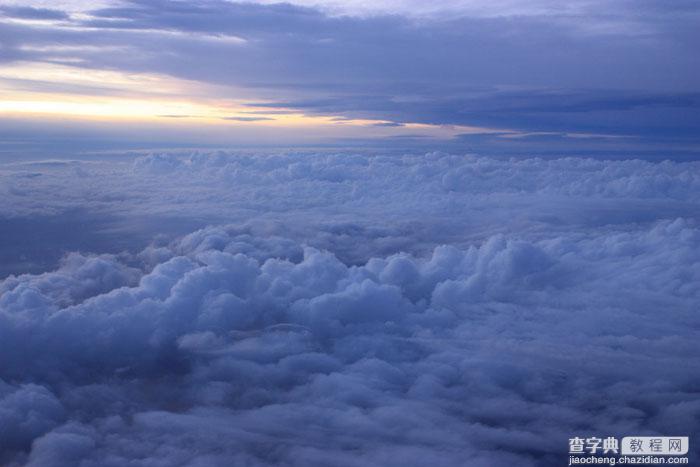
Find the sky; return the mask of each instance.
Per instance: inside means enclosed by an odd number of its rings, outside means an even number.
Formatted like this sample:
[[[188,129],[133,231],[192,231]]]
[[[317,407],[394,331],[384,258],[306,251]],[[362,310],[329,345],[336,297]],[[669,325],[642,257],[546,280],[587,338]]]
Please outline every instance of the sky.
[[[442,148],[490,154],[592,154],[608,156],[696,159],[700,145],[700,58],[696,52],[700,6],[694,1],[508,1],[454,0],[444,2],[392,1],[348,1],[236,2],[217,0],[190,2],[164,0],[75,2],[5,1],[0,8],[0,137],[4,159],[32,152],[73,153],[93,149],[211,146],[300,146]]]

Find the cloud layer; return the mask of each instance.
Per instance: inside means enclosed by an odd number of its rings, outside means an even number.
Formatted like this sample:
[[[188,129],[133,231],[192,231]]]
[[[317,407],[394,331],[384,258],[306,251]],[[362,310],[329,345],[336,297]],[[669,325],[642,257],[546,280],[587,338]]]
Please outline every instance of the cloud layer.
[[[465,131],[465,139],[450,142],[492,154],[527,150],[530,155],[551,149],[551,139],[567,141],[555,150],[570,150],[573,137],[578,151],[589,153],[618,151],[629,156],[642,152],[666,156],[672,153],[697,157],[700,107],[697,80],[700,64],[695,50],[700,12],[695,2],[622,1],[528,2],[452,2],[431,12],[411,1],[345,3],[338,15],[339,1],[325,9],[312,2],[281,3],[210,0],[196,2],[130,0],[63,10],[14,5],[2,8],[0,61],[20,68],[20,74],[0,73],[0,87],[24,105],[7,106],[17,111],[35,101],[63,102],[65,111],[76,110],[74,103],[110,97],[163,99],[159,105],[196,103],[212,111],[219,105],[254,111],[282,109],[307,115],[385,121],[396,125],[382,127],[390,136],[405,124],[479,127],[479,135]],[[180,126],[143,135],[126,132],[127,138],[153,148],[153,142],[184,142]],[[336,128],[341,135],[320,135],[311,120],[304,132],[317,143],[365,142],[362,135]],[[72,135],[70,122],[49,121],[51,127],[31,136],[34,141]],[[299,141],[282,126],[266,126],[267,140]],[[187,135],[190,144],[203,144],[218,133],[207,126]],[[98,128],[98,139],[119,140],[113,128]],[[95,142],[80,132],[70,140],[74,146]],[[233,128],[252,121],[239,114],[227,123]],[[177,112],[178,105],[158,115],[192,115],[193,109]],[[172,94],[165,91],[184,79],[189,85]],[[245,130],[226,140],[229,144],[245,138]],[[150,77],[134,86],[128,83],[143,75]],[[417,134],[434,137],[436,133],[418,128]],[[98,78],[87,82],[70,74]],[[29,132],[34,125],[24,122],[22,129]],[[125,104],[122,112],[141,107]],[[6,138],[25,139],[9,131]],[[502,136],[519,134],[517,142]],[[154,75],[164,82],[154,87]],[[31,66],[44,71],[30,73]]]
[[[536,239],[558,232],[587,231],[610,225],[648,224],[656,220],[697,217],[700,180],[698,163],[652,163],[640,161],[599,161],[588,159],[500,159],[432,153],[421,155],[329,153],[246,153],[218,151],[213,153],[195,152],[103,156],[102,160],[44,161],[0,165],[1,186],[0,221],[9,244],[0,251],[6,271],[42,271],[57,260],[56,252],[77,250],[114,253],[144,248],[157,236],[159,244],[207,225],[235,224],[238,233],[258,238],[275,235],[335,253],[345,263],[360,264],[375,256],[384,256],[402,251],[423,255],[442,243],[465,247],[497,233],[514,233]]]
[[[698,435],[698,304],[700,300],[700,232],[697,215],[700,192],[696,164],[597,161],[580,159],[510,161],[434,154],[421,156],[299,155],[244,156],[221,153],[180,156],[158,154],[127,161],[16,164],[3,168],[9,201],[2,205],[7,222],[37,215],[59,215],[80,203],[105,215],[166,220],[177,210],[182,218],[229,221],[136,250],[135,233],[119,221],[110,227],[132,239],[132,248],[113,254],[71,253],[49,272],[7,277],[0,284],[0,464],[12,466],[201,466],[248,465],[321,466],[398,465],[551,466],[565,462],[569,436]]]

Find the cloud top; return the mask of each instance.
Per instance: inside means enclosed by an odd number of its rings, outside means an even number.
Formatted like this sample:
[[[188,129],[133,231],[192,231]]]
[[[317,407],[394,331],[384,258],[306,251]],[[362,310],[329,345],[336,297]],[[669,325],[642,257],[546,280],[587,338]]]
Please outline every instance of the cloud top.
[[[158,196],[140,204],[145,213],[178,202],[175,187],[188,193],[190,182],[201,186],[202,205],[219,211],[214,194],[232,193],[263,211],[291,192],[299,195],[280,211],[291,211],[281,224],[214,225],[137,251],[114,254],[70,254],[54,271],[7,277],[0,285],[0,460],[10,466],[299,465],[417,465],[550,466],[565,458],[569,436],[697,433],[697,341],[694,335],[700,291],[700,231],[691,207],[698,203],[697,182],[689,165],[566,159],[509,161],[431,154],[419,157],[315,156],[233,157],[221,154],[176,157],[160,154],[137,159],[133,164],[112,163],[83,167],[95,178],[106,169],[123,195],[95,201],[108,209],[129,204],[131,187],[158,181]],[[420,217],[442,206],[459,231],[463,214],[479,208],[489,223],[489,201],[501,205],[510,218],[503,232],[487,232],[438,246],[422,244]],[[416,231],[405,236],[403,252],[382,254],[383,230],[394,222],[380,207],[397,208],[411,198]],[[65,179],[65,165],[33,165],[37,177],[20,177],[16,190],[46,190]],[[613,217],[638,202],[659,206],[664,200],[689,206],[685,216],[666,216],[655,207],[655,216],[613,221]],[[581,212],[584,200],[596,200],[596,211],[554,219],[545,216],[564,199],[567,209]],[[346,212],[369,217],[364,229],[341,222]],[[340,238],[366,253],[343,261]],[[338,215],[325,218],[325,233],[317,230],[326,205]],[[537,222],[549,222],[550,229],[533,228]]]

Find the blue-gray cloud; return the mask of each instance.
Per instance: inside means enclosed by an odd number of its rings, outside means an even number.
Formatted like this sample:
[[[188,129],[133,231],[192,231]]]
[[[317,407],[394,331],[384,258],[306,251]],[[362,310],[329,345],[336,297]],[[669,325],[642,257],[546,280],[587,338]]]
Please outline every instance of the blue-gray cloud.
[[[5,60],[55,60],[62,56],[81,59],[79,67],[167,73],[174,76],[246,89],[250,96],[278,106],[311,113],[382,119],[398,123],[454,124],[493,127],[526,132],[595,133],[637,137],[637,148],[644,149],[647,140],[662,139],[669,149],[698,145],[698,76],[700,61],[693,47],[700,39],[697,26],[700,9],[694,2],[679,2],[669,6],[656,1],[577,4],[577,17],[556,13],[556,9],[521,16],[445,16],[414,18],[399,15],[332,16],[312,8],[283,4],[266,5],[209,0],[197,3],[161,0],[124,2],[117,6],[91,11],[88,17],[74,20],[72,29],[49,26],[2,24],[7,43],[0,52]],[[117,47],[106,54],[93,50],[44,50],[25,46],[89,44]]]
[[[549,467],[565,463],[569,437],[680,433],[698,436],[698,319],[700,243],[700,172],[697,164],[563,158],[506,160],[435,153],[420,155],[198,153],[184,155],[157,153],[130,160],[124,154],[111,160],[23,162],[0,166],[4,229],[35,219],[35,229],[78,206],[85,210],[83,232],[96,222],[89,213],[124,217],[125,224],[100,225],[98,229],[133,243],[122,252],[88,252],[66,254],[57,266],[41,273],[9,276],[0,283],[0,460],[8,466],[67,467],[186,465],[317,466],[455,465]],[[140,247],[134,233],[142,219],[150,219],[162,234],[174,232],[165,220],[175,214],[194,220],[224,219],[232,224],[207,227]],[[47,234],[39,241],[61,246]]]
[[[38,20],[65,20],[69,18],[69,14],[61,10],[42,8],[37,8],[26,6],[0,6],[0,11],[4,16],[12,18]]]
[[[243,122],[269,121],[274,119],[269,117],[243,116],[231,116],[229,117],[222,117],[223,120],[227,120]]]

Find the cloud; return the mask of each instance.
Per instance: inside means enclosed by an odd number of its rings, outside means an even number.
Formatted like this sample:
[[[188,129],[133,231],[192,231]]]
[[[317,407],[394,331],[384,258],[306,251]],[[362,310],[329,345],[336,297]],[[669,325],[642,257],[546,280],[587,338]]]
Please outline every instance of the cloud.
[[[516,129],[520,132],[545,132],[594,133],[633,138],[636,147],[641,140],[656,141],[671,138],[677,141],[693,141],[697,130],[687,119],[688,115],[695,115],[700,109],[700,100],[696,93],[667,94],[634,91],[529,89],[525,91],[503,90],[482,87],[457,89],[450,97],[427,89],[416,90],[413,99],[398,99],[394,96],[344,96],[333,99],[294,100],[269,103],[249,104],[263,109],[267,107],[286,107],[310,114],[335,115],[347,115],[354,118],[375,118],[393,120],[376,126],[400,126],[396,122],[430,124],[480,126],[486,129]]]
[[[10,5],[1,7],[0,10],[5,16],[13,18],[36,20],[65,20],[69,19],[69,14],[61,10],[42,8],[36,8],[28,6],[17,6]]]
[[[383,127],[399,127],[404,126],[404,124],[396,122],[381,122],[373,124],[374,126]]]
[[[4,455],[7,451],[18,450],[28,450],[32,441],[57,427],[65,421],[66,412],[60,401],[49,390],[42,386],[34,384],[24,384],[20,386],[16,386],[0,381],[0,420],[2,427],[0,434]],[[6,462],[7,457],[0,455],[0,459]]]
[[[108,69],[128,73],[151,73],[202,83],[191,98],[240,102],[260,102],[277,109],[336,117],[365,118],[402,123],[483,126],[496,130],[610,134],[632,136],[624,148],[628,156],[662,142],[665,148],[697,152],[698,90],[696,80],[698,61],[692,46],[699,41],[694,21],[698,7],[690,1],[662,9],[654,2],[577,2],[564,8],[551,2],[498,4],[498,10],[481,2],[455,3],[456,8],[417,18],[396,2],[397,14],[337,14],[306,5],[244,3],[210,0],[194,4],[178,1],[132,1],[84,12],[64,24],[19,24],[5,21],[0,27],[6,45],[0,53],[5,60],[63,63],[91,72]],[[588,143],[600,150],[615,150],[621,147],[604,140]],[[79,49],[87,43],[96,45],[99,51]],[[546,151],[546,143],[536,147]]]
[[[693,367],[686,354],[698,349],[686,326],[698,298],[696,258],[700,232],[681,218],[635,232],[613,231],[586,238],[572,233],[533,243],[497,236],[466,250],[440,246],[424,259],[403,255],[371,259],[363,265],[349,268],[331,254],[307,248],[302,259],[291,261],[274,256],[263,261],[238,252],[245,242],[237,238],[205,248],[216,231],[198,232],[200,244],[186,239],[167,248],[169,253],[134,286],[115,285],[76,304],[61,304],[37,284],[42,277],[27,277],[2,295],[3,378],[37,381],[48,408],[28,434],[34,441],[28,465],[63,465],[137,461],[149,466],[150,446],[161,445],[160,462],[217,465],[243,459],[255,465],[284,464],[322,465],[334,458],[339,465],[381,465],[394,456],[414,466],[435,458],[443,465],[460,465],[466,457],[490,465],[543,465],[561,456],[567,434],[581,431],[611,434],[661,432],[667,427],[693,435],[695,426],[665,414],[675,406],[692,404]],[[4,404],[21,411],[21,399],[8,398]],[[25,419],[9,419],[9,433]],[[58,284],[63,295],[79,286]],[[49,275],[76,275],[64,267]],[[189,449],[185,439],[193,439],[200,449]],[[591,398],[606,401],[591,408]]]
[[[195,115],[179,114],[164,114],[162,115],[158,115],[158,117],[165,118],[176,118],[174,119],[183,118],[197,118],[199,117]]]
[[[692,333],[700,291],[697,163],[555,159],[497,159],[434,153],[419,155],[197,153],[156,155],[88,161],[5,164],[0,171],[6,187],[3,215],[8,222],[52,210],[56,215],[76,204],[129,220],[107,228],[132,242],[121,254],[72,253],[50,271],[7,277],[0,284],[0,460],[10,466],[227,465],[439,465],[526,466],[557,465],[566,454],[568,437],[679,433],[697,436],[697,341]],[[182,218],[226,221],[182,235],[166,220],[176,211]],[[140,249],[139,219],[149,218],[165,236]]]
[[[242,116],[232,116],[228,117],[222,117],[223,120],[229,120],[243,122],[267,121],[273,120],[275,120],[274,119],[267,117]]]
[[[292,152],[273,154],[262,152],[193,152],[184,150],[180,153],[127,154],[118,160],[64,161],[6,164],[0,171],[3,202],[0,206],[3,230],[10,242],[1,252],[7,269],[43,271],[63,252],[77,250],[116,254],[123,250],[139,251],[157,236],[170,240],[207,225],[236,224],[232,233],[256,237],[275,235],[332,252],[351,265],[402,251],[421,254],[444,242],[461,246],[511,228],[530,235],[629,223],[648,223],[671,217],[693,218],[698,204],[698,163],[656,163],[640,161],[598,161],[590,159],[500,159],[432,153],[422,155]]]

